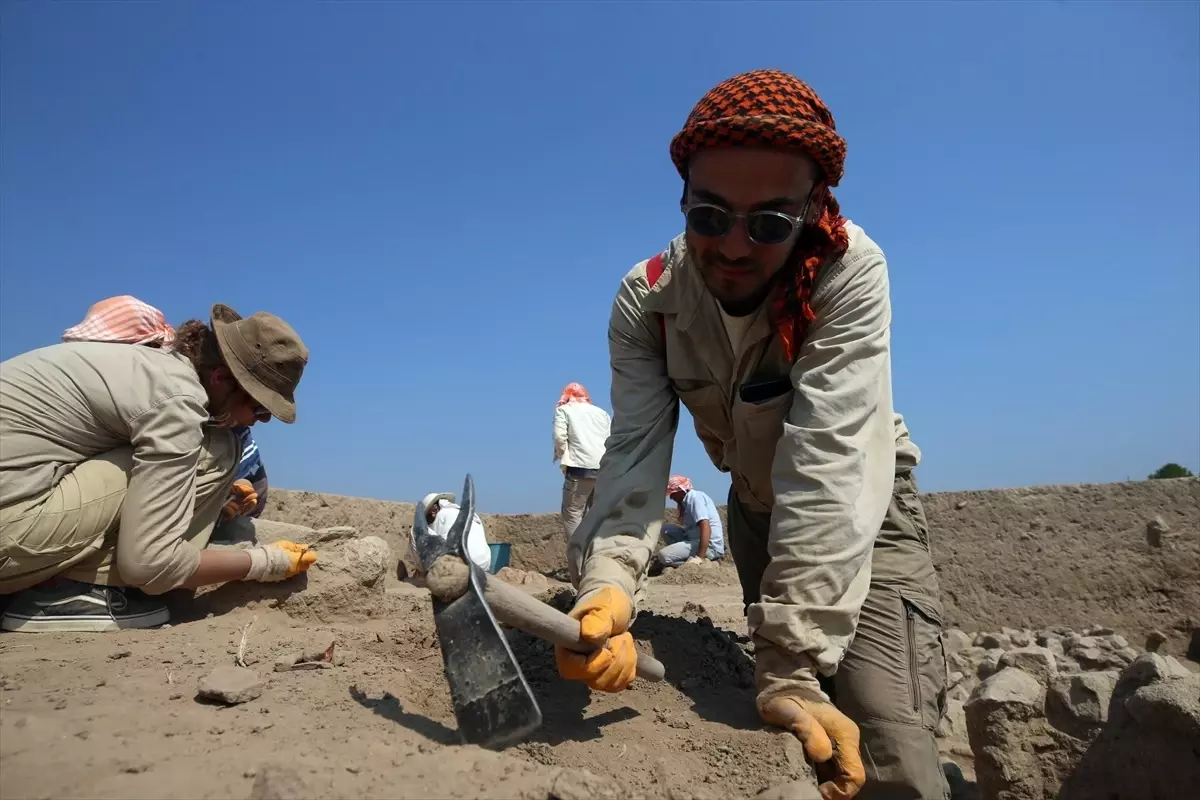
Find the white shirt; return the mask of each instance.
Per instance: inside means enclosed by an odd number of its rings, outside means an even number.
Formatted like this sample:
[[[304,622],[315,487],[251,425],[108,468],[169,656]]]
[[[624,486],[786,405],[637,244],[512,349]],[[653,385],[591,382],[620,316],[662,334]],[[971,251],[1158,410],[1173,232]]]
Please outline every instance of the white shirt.
[[[476,512],[473,522],[466,534],[467,548],[471,561],[478,565],[483,570],[487,571],[491,563],[491,553],[481,518]],[[431,533],[444,539],[448,538],[449,531],[457,519],[460,511],[460,506],[446,502],[439,511],[429,529]],[[413,552],[417,552],[414,538],[413,543]]]
[[[575,402],[556,407],[554,419],[554,461],[561,461],[562,466],[586,469],[598,469],[605,450],[605,444],[610,432],[611,419],[606,411],[590,403]]]
[[[741,353],[741,344],[743,340],[756,318],[756,313],[738,317],[729,315],[718,305],[720,315],[730,342],[732,351],[736,359]]]

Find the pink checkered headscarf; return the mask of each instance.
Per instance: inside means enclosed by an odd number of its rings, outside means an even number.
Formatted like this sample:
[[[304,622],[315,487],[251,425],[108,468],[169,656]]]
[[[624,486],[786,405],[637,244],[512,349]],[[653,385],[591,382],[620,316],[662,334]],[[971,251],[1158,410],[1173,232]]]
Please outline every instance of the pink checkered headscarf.
[[[680,475],[674,475],[669,478],[666,491],[667,497],[678,491],[688,492],[693,489],[692,483],[687,477]]]
[[[93,305],[82,322],[64,331],[63,342],[97,341],[166,347],[175,341],[175,331],[158,309],[128,294],[105,299]]]
[[[590,403],[590,396],[587,391],[581,384],[572,382],[564,388],[556,406],[562,406],[571,403]]]

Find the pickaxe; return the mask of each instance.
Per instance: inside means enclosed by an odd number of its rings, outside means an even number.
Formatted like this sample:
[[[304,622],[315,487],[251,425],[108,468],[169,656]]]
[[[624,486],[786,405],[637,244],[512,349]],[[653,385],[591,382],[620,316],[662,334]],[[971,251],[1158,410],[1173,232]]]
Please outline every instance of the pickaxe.
[[[416,550],[426,574],[426,583],[433,596],[433,612],[459,732],[466,743],[501,749],[522,740],[540,726],[543,717],[499,622],[577,652],[588,653],[596,648],[580,639],[578,621],[485,572],[468,557],[466,535],[475,514],[474,484],[470,474],[466,476],[459,514],[445,539],[429,531],[424,503],[417,504],[413,530]],[[662,681],[665,667],[649,655],[638,654],[637,676],[652,681]]]

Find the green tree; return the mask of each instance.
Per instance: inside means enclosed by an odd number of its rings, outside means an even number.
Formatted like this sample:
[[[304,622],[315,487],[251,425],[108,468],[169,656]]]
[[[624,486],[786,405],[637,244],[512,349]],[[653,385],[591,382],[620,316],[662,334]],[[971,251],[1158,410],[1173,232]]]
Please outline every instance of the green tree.
[[[1163,466],[1149,476],[1149,479],[1165,479],[1189,477],[1194,477],[1194,474],[1188,469],[1176,463],[1171,462]]]

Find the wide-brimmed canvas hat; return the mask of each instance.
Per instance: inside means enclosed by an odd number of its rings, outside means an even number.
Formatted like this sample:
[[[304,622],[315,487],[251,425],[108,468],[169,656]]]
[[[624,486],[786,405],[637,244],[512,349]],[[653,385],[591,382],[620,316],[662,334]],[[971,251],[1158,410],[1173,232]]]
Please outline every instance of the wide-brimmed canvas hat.
[[[245,319],[227,305],[215,304],[211,311],[211,324],[223,358],[239,385],[273,416],[285,423],[293,423],[296,418],[295,393],[308,359],[308,350],[294,329],[279,317],[265,312],[257,312]]]

